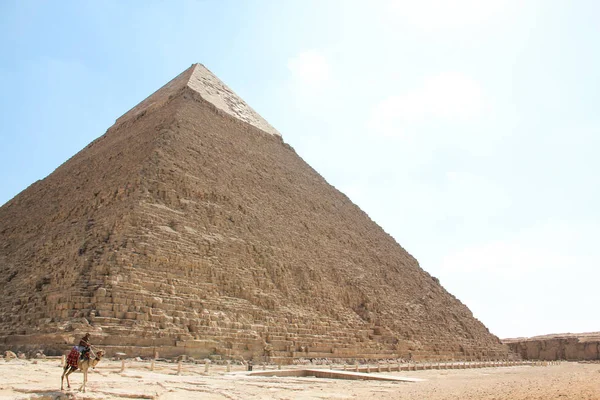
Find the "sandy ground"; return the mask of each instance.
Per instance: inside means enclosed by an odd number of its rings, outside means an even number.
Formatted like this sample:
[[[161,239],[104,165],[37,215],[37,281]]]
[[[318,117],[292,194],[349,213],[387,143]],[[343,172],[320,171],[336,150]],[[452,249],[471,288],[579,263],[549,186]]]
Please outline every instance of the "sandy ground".
[[[103,360],[94,371],[90,371],[87,394],[76,391],[83,381],[82,373],[71,374],[72,390],[59,391],[61,371],[58,360],[18,360],[6,361],[0,360],[0,399],[158,399],[163,400],[186,399],[301,399],[366,399],[439,400],[443,399],[528,400],[571,399],[575,400],[600,399],[600,364],[565,363],[549,366],[520,366],[458,370],[437,370],[384,373],[392,375],[422,378],[424,382],[410,383],[336,380],[306,377],[302,378],[256,377],[245,376],[241,366],[233,366],[233,373],[227,374],[224,366],[212,366],[208,374],[204,372],[204,365],[184,364],[182,374],[177,376],[177,364],[157,363],[155,371],[150,371],[148,362],[127,362],[125,372],[120,372],[121,361]]]

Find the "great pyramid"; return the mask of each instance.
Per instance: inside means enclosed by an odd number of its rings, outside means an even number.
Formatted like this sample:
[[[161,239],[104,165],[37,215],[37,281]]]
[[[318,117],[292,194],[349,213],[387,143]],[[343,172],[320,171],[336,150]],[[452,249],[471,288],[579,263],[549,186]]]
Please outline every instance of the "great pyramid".
[[[280,134],[201,64],[195,64],[117,120],[111,128],[45,178],[34,183],[0,208],[0,349],[21,350],[41,348],[60,354],[84,332],[91,332],[93,342],[111,353],[123,351],[132,356],[167,356],[268,358],[284,364],[298,358],[369,358],[457,359],[506,356],[508,350],[465,306],[418,266],[418,262],[343,194],[330,185],[283,141]]]

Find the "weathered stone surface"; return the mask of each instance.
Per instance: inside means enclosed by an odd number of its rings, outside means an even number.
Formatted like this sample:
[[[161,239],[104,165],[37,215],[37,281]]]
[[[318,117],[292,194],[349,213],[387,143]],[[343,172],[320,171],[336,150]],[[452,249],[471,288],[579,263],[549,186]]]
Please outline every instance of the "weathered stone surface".
[[[504,339],[503,342],[507,344],[512,351],[520,355],[523,359],[536,360],[600,360],[600,332],[591,332],[593,333],[570,334],[557,334],[540,336],[529,338]]]
[[[4,289],[0,295],[0,349],[44,350],[49,356],[67,350],[83,332],[91,332],[93,343],[105,347],[109,356],[118,352],[146,357],[159,351],[164,358],[184,354],[194,357],[269,357],[285,360],[301,357],[450,359],[504,356],[508,350],[462,304],[419,267],[419,263],[346,197],[315,172],[280,137],[263,125],[230,90],[213,76],[206,82],[206,69],[196,64],[116,121],[114,126],[42,181],[38,181],[0,208],[0,277]],[[212,96],[217,96],[231,109],[227,110]]]

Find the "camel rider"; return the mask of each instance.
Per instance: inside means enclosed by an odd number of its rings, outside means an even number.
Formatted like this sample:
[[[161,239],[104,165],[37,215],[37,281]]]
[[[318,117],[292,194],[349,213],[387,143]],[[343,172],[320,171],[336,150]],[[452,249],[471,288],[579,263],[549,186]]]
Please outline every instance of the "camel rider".
[[[90,334],[86,333],[80,341],[78,346],[76,346],[78,351],[80,352],[81,358],[82,359],[89,359],[89,354],[91,345],[90,340]]]

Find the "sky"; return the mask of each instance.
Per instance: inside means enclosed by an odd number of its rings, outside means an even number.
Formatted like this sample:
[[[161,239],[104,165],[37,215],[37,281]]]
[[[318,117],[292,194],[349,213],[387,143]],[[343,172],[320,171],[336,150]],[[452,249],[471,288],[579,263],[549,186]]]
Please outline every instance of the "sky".
[[[0,169],[0,205],[44,177],[108,129],[118,117],[191,65],[203,63],[269,122],[298,153],[332,185],[346,194],[413,256],[495,334],[502,338],[556,333],[600,331],[597,306],[600,301],[600,179],[600,23],[600,2],[579,0],[419,0],[333,0],[63,1],[3,0],[0,4]]]

